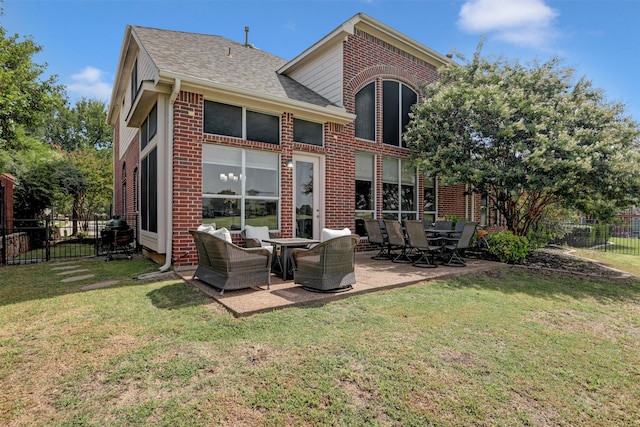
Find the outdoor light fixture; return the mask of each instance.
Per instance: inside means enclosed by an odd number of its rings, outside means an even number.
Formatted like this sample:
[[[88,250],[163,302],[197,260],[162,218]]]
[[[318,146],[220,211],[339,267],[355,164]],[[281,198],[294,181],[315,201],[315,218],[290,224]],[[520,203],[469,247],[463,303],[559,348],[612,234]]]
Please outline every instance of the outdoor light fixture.
[[[292,159],[289,159],[287,163],[287,167],[289,168],[293,168],[293,163]]]

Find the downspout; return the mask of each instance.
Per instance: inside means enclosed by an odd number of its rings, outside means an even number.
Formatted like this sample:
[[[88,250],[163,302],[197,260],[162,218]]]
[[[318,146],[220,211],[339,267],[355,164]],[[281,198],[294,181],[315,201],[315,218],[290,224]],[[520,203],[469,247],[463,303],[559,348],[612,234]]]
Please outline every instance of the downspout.
[[[169,270],[172,264],[172,248],[173,226],[173,155],[174,127],[173,123],[174,117],[174,104],[179,94],[181,86],[181,79],[176,78],[170,96],[167,116],[168,130],[166,164],[167,178],[166,187],[171,191],[167,191],[166,210],[167,231],[165,247],[166,257],[165,264],[159,268],[161,272],[165,272]]]

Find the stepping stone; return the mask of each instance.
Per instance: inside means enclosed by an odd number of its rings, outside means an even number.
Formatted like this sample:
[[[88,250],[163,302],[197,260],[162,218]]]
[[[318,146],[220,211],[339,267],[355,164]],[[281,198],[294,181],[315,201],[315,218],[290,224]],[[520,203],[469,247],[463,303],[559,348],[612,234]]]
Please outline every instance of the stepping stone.
[[[55,274],[58,275],[66,275],[78,273],[86,271],[88,271],[88,269],[76,269],[78,270],[65,271],[57,273]]]
[[[77,265],[64,265],[66,266],[61,266],[52,268],[52,270],[56,271],[59,270],[66,270],[75,268],[80,267]]]
[[[89,275],[75,276],[69,277],[62,280],[61,281],[66,283],[71,282],[83,280],[91,278],[95,276],[94,274],[87,274]]]
[[[107,281],[99,282],[92,284],[83,286],[79,289],[84,291],[98,289],[107,287],[112,286],[119,283],[119,281],[115,280],[109,280]]]

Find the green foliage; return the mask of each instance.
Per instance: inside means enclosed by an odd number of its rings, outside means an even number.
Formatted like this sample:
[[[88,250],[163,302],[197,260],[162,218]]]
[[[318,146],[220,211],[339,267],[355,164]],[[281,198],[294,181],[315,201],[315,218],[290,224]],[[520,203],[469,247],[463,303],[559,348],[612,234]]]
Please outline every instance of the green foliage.
[[[590,216],[605,217],[618,209],[634,203],[640,193],[639,147],[640,127],[631,117],[624,115],[624,105],[607,102],[603,93],[584,78],[574,81],[574,69],[562,67],[557,57],[545,63],[535,62],[529,66],[499,58],[492,62],[480,57],[481,45],[473,59],[462,66],[448,65],[439,70],[443,79],[424,88],[423,102],[414,107],[413,118],[404,137],[413,151],[415,164],[423,170],[436,174],[447,184],[460,183],[469,184],[474,192],[487,195],[490,205],[504,216],[509,229],[518,235],[527,236],[548,206],[574,207]]]
[[[570,227],[563,241],[570,246],[583,248],[586,247],[591,247],[598,244],[606,243],[607,237],[611,235],[611,225],[575,225]]]
[[[510,264],[523,264],[526,260],[527,255],[530,251],[529,241],[527,237],[514,235],[514,233],[508,230],[498,232],[490,233],[486,236],[486,238],[489,244],[489,252],[496,257],[502,262]]]
[[[74,107],[69,108],[65,105],[59,106],[53,113],[46,126],[46,138],[66,151],[74,151],[91,148],[96,150],[109,149],[112,144],[112,132],[106,120],[106,104],[101,100],[81,98]]]
[[[46,114],[58,104],[61,100],[62,87],[56,84],[56,77],[53,76],[43,81],[39,79],[47,66],[34,63],[32,57],[42,50],[31,38],[20,40],[19,35],[7,36],[5,28],[0,26],[0,151],[21,149],[16,134],[20,127],[32,129],[42,125]]]

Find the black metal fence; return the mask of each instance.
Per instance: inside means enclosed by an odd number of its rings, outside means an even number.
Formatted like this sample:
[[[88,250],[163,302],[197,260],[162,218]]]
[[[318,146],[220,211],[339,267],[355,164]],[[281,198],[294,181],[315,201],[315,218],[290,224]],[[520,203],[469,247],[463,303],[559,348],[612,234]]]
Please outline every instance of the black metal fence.
[[[137,250],[138,234],[138,226],[136,217],[125,219],[133,232],[133,238],[126,242],[115,242],[111,239],[104,239],[104,232],[108,219],[95,217],[91,220],[82,220],[61,217],[49,218],[30,219],[8,218],[0,224],[0,265],[16,265],[42,262],[59,259],[85,257],[104,257],[110,260],[114,255],[123,254],[129,256]]]
[[[615,224],[565,224],[565,234],[564,238],[556,242],[574,247],[623,254],[640,255],[640,218],[630,218]]]

